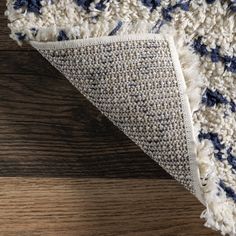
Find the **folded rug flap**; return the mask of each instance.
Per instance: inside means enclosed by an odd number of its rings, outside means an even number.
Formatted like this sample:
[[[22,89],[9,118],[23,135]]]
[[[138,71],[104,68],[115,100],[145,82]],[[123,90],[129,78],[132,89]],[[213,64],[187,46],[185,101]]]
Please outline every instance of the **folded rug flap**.
[[[173,39],[165,36],[150,34],[118,36],[59,42],[52,42],[46,43],[32,42],[32,45],[60,71],[66,76],[69,81],[103,113],[147,154],[156,161],[169,173],[202,201],[199,185],[198,169],[196,163],[196,151],[194,145],[190,107],[187,99],[185,82],[181,70]]]

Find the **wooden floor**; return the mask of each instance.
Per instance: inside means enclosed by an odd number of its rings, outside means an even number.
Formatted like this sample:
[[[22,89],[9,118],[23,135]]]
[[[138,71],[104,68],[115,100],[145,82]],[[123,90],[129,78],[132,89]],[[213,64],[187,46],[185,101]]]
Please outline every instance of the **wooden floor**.
[[[194,197],[167,174],[103,116],[58,72],[35,51],[28,46],[18,47],[8,36],[7,21],[3,18],[4,0],[0,4],[0,154],[0,236],[32,236],[36,235],[65,236],[111,236],[115,235],[136,236],[215,236],[219,234],[203,227],[203,221],[198,218],[204,208]]]

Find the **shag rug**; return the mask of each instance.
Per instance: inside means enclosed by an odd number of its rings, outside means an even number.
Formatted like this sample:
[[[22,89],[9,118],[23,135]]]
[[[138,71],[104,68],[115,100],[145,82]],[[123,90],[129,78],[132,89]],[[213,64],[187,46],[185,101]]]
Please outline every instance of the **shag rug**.
[[[8,0],[6,14],[9,20],[10,36],[20,44],[29,43],[54,65],[73,85],[147,154],[156,161],[169,173],[199,199],[206,208],[201,216],[206,221],[205,225],[219,231],[224,235],[236,236],[236,70],[236,0],[101,0]]]

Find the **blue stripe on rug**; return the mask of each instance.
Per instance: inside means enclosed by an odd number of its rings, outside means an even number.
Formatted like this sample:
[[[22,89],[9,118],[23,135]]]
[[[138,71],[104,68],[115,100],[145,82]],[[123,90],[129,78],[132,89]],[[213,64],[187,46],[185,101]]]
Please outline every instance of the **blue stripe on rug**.
[[[75,3],[79,6],[83,8],[85,10],[89,12],[90,11],[89,7],[90,8],[91,3],[95,2],[93,1],[95,0],[75,0]],[[95,4],[95,9],[102,11],[106,8],[106,3],[110,2],[108,1],[110,0],[102,0],[100,1]]]
[[[235,192],[231,187],[227,186],[223,180],[220,180],[219,185],[221,188],[222,189],[223,189],[226,194],[226,197],[231,198],[236,204],[236,194]]]
[[[225,147],[226,148],[224,144],[222,144],[222,140],[220,140],[219,136],[217,133],[209,132],[203,133],[205,132],[200,131],[198,135],[198,138],[200,142],[205,139],[210,140],[215,150],[214,155],[217,160],[222,161],[227,160],[229,165],[232,167],[232,170],[235,175],[236,173],[236,155],[235,157],[232,153],[232,147],[231,147],[226,150]],[[226,151],[226,158],[223,158],[223,156]],[[225,151],[223,150],[225,149]]]
[[[116,34],[120,29],[122,27],[123,23],[122,21],[118,21],[117,25],[115,27],[108,35],[109,36],[117,35]]]
[[[41,2],[43,0],[16,0],[13,4],[14,9],[17,10],[23,8],[30,12],[31,12],[35,13],[40,14],[40,11],[42,7]]]
[[[207,49],[207,45],[202,42],[202,36],[198,36],[194,41],[192,45],[192,46],[194,49],[194,51],[202,57],[204,56],[209,57],[213,63],[222,62],[224,65],[226,70],[232,72],[232,73],[236,73],[236,56],[235,56],[222,55],[220,52],[220,47],[218,46],[214,47],[216,48]]]
[[[230,107],[231,112],[236,112],[236,105],[233,99],[227,100],[227,98],[221,94],[218,90],[214,90],[214,91],[208,88],[206,88],[203,94],[202,99],[202,103],[207,106],[209,107],[213,107],[220,104],[228,104]]]

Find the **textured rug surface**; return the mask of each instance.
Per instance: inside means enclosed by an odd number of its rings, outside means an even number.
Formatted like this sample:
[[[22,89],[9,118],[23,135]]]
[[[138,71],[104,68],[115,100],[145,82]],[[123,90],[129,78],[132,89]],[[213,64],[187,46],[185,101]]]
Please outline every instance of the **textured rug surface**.
[[[236,2],[232,0],[194,0],[190,1],[182,0],[175,1],[161,0],[58,0],[8,0],[6,14],[9,18],[10,36],[20,44],[29,43],[34,47],[46,58],[85,96],[104,114],[146,153],[198,198],[207,207],[201,217],[205,218],[207,226],[220,231],[224,235],[236,235],[236,85]]]

